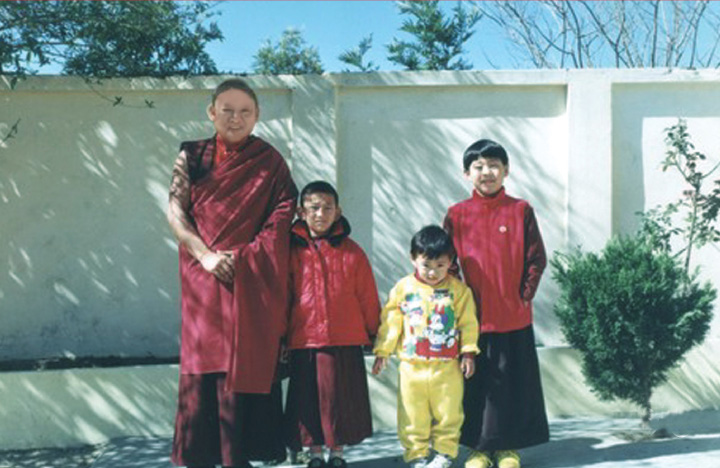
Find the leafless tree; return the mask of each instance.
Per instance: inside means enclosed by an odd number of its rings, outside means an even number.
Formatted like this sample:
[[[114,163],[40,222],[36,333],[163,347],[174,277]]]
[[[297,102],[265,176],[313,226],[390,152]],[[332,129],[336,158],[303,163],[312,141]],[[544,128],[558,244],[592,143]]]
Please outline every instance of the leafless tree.
[[[714,68],[720,66],[718,47],[720,43],[720,3],[706,0],[686,1],[677,0],[625,1],[592,1],[542,0],[533,2],[519,1],[478,1],[477,5],[484,15],[505,31],[513,45],[513,55],[515,59],[538,68],[588,68],[607,67],[630,68],[655,67],[680,68]]]

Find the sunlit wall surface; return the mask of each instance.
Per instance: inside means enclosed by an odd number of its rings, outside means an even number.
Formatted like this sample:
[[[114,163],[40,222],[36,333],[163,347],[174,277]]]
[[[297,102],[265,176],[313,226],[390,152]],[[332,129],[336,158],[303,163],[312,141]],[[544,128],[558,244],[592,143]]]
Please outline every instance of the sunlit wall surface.
[[[696,147],[716,162],[720,156],[720,73],[713,71],[580,70],[576,71],[401,72],[290,77],[248,77],[260,96],[262,117],[255,133],[273,143],[288,160],[298,186],[321,177],[336,183],[355,238],[369,254],[383,299],[397,278],[409,272],[408,243],[413,232],[427,223],[441,223],[448,206],[469,196],[471,187],[462,175],[461,154],[477,138],[493,138],[507,147],[510,158],[509,193],[529,200],[534,207],[549,254],[576,246],[597,250],[614,233],[629,232],[637,226],[636,212],[676,198],[682,190],[677,175],[659,169],[665,151],[663,129],[686,117]],[[30,77],[11,91],[8,78],[0,81],[0,207],[0,360],[72,356],[177,356],[179,326],[177,249],[164,217],[170,172],[180,141],[208,137],[213,129],[205,114],[211,91],[224,77],[157,80],[152,79],[112,80],[91,84],[65,77]],[[535,310],[538,345],[553,346],[564,344],[551,308],[557,292],[548,270],[539,290]],[[717,246],[709,246],[694,257],[705,279],[720,279],[720,257]],[[720,319],[715,319],[709,340],[720,339]]]

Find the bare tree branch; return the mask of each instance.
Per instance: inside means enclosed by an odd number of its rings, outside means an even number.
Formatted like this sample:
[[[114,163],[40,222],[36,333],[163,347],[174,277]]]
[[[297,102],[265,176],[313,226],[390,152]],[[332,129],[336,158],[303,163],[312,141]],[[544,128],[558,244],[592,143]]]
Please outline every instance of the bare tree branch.
[[[714,66],[720,47],[720,3],[707,0],[684,1],[678,0],[649,0],[592,1],[546,0],[529,2],[511,1],[477,1],[478,8],[512,40],[519,59],[524,59],[539,68],[612,66],[619,67],[681,67]]]
[[[660,0],[655,0],[653,3],[653,15],[652,38],[652,45],[650,57],[650,66],[655,67],[657,62],[656,61],[658,33],[658,21],[660,4]]]
[[[0,145],[4,145],[6,142],[12,138],[14,138],[18,131],[19,124],[21,120],[19,117],[15,122],[10,128],[7,132],[5,136],[0,141]]]
[[[566,5],[570,14],[573,23],[575,27],[575,45],[577,52],[579,68],[584,68],[583,51],[583,45],[581,32],[582,30],[578,18],[572,5],[569,1],[563,4]],[[589,67],[593,64],[588,63]]]

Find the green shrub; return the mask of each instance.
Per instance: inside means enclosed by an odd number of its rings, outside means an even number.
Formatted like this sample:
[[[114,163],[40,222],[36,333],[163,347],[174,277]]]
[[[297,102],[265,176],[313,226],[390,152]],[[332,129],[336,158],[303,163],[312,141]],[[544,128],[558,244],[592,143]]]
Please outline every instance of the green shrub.
[[[569,343],[582,353],[582,372],[593,391],[603,400],[624,399],[638,404],[644,411],[643,421],[649,421],[651,412],[650,399],[654,388],[667,379],[667,372],[678,363],[685,353],[703,340],[709,328],[716,291],[709,283],[700,285],[695,274],[691,276],[665,249],[654,249],[647,237],[639,236],[612,239],[599,254],[577,252],[570,254],[557,254],[551,261],[553,276],[560,286],[561,293],[555,309],[565,336]]]

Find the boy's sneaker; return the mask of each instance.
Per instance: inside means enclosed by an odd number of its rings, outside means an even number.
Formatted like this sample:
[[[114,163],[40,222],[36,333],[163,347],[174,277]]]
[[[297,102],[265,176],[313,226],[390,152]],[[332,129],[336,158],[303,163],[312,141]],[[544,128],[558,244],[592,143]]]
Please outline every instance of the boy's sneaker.
[[[520,468],[520,457],[517,452],[513,451],[498,451],[496,454],[498,468]]]
[[[408,462],[410,468],[426,468],[427,466],[427,459],[425,458],[418,458],[412,460]]]
[[[337,457],[331,457],[328,461],[325,466],[331,468],[347,468],[347,463],[343,458]]]
[[[453,459],[446,455],[438,453],[432,460],[431,462],[426,465],[426,468],[450,468],[453,462]]]
[[[485,452],[472,451],[471,455],[467,459],[465,464],[465,468],[490,468],[493,464],[491,458]]]
[[[310,452],[306,450],[305,451],[301,450],[296,452],[292,450],[290,452],[290,460],[291,464],[306,464],[311,460]]]

